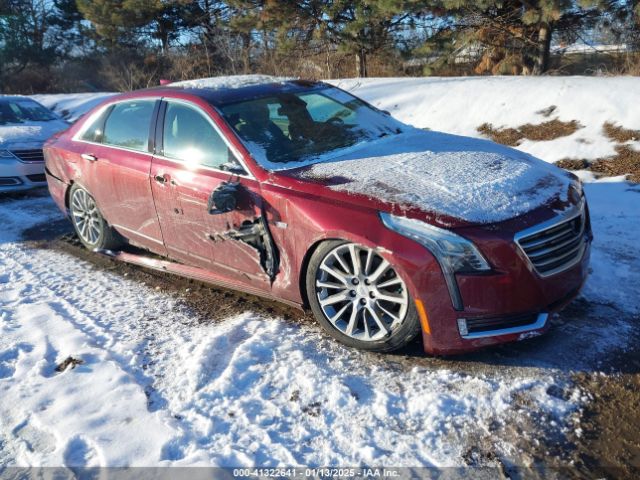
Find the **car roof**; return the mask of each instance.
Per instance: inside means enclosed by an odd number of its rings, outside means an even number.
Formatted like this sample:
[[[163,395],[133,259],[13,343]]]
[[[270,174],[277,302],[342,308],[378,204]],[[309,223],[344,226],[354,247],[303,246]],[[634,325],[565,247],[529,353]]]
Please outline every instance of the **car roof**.
[[[328,86],[322,82],[305,80],[284,80],[264,83],[259,83],[243,86],[226,86],[214,87],[173,84],[141,90],[122,95],[125,97],[130,96],[143,96],[151,93],[155,96],[180,96],[181,93],[195,96],[203,99],[214,106],[219,106],[231,103],[285,93],[296,93],[308,91]]]

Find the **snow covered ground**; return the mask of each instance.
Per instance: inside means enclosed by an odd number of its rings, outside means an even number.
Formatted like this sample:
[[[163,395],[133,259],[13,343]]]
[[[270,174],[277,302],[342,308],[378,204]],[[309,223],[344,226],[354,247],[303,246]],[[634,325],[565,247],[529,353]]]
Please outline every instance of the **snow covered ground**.
[[[526,396],[531,413],[542,410],[560,422],[576,407],[580,392],[573,390],[565,401],[547,393],[552,385],[564,386],[564,380],[548,373],[501,378],[483,375],[470,376],[446,369],[399,368],[395,362],[338,346],[314,328],[297,326],[277,318],[261,318],[249,312],[217,324],[202,323],[176,307],[176,299],[53,250],[31,248],[20,241],[20,234],[25,228],[60,217],[48,197],[0,202],[0,217],[9,221],[0,237],[0,299],[3,307],[0,328],[0,442],[5,461],[25,465],[221,465],[457,465],[472,439],[516,413],[512,405],[514,395]],[[84,360],[84,364],[57,374],[53,368],[69,356]]]
[[[637,257],[619,256],[638,238],[640,219],[631,202],[640,192],[618,183],[602,183],[589,188],[596,232],[593,273],[584,295],[595,304],[613,302],[619,318],[566,318],[538,346],[521,352],[511,368],[471,370],[457,362],[367,354],[341,347],[312,326],[249,312],[215,323],[185,310],[176,297],[53,249],[34,247],[20,239],[26,228],[53,222],[61,216],[47,196],[1,200],[0,217],[5,223],[0,238],[0,464],[88,466],[159,465],[269,466],[284,465],[463,465],[479,443],[488,442],[498,457],[524,461],[514,439],[505,434],[527,419],[544,418],[527,427],[530,438],[542,439],[548,428],[567,432],[586,397],[572,385],[565,367],[595,366],[598,357],[631,341],[631,326],[623,317],[638,305],[633,291],[640,280]],[[54,368],[69,356],[85,361],[74,369],[58,372]],[[577,348],[583,364],[558,360]],[[616,283],[619,287],[615,296],[607,286]],[[603,337],[603,327],[612,329]]]
[[[579,305],[556,319],[555,328],[545,337],[457,360],[369,354],[341,347],[312,325],[248,311],[217,322],[186,307],[177,294],[159,290],[56,249],[37,246],[24,240],[24,230],[53,224],[61,215],[46,194],[0,200],[0,465],[97,466],[209,465],[214,466],[341,465],[446,466],[506,462],[525,465],[533,460],[526,448],[548,450],[546,443],[580,428],[575,422],[588,395],[572,383],[571,370],[604,370],[609,352],[623,352],[635,339],[640,303],[637,297],[640,273],[636,242],[640,234],[639,188],[615,178],[587,184],[595,235],[591,276]],[[565,105],[573,105],[567,116],[593,126],[609,115],[616,116],[626,128],[638,128],[630,99],[639,90],[625,84],[625,103],[609,94],[613,87],[586,88],[586,79],[556,79],[586,89],[582,93],[538,87],[536,100],[521,99],[522,115],[501,107],[517,89],[511,79],[386,79],[344,82],[359,95],[395,113],[403,121],[457,133],[477,134],[473,129],[485,121],[509,125],[526,123],[534,110],[556,104],[561,116]],[[75,116],[97,100],[97,95],[57,96],[38,96],[37,100]],[[551,152],[547,161],[566,156],[561,141],[555,147],[522,145],[523,150]],[[85,362],[59,373],[54,368],[69,356]],[[581,96],[594,99],[597,93],[599,108],[570,103]],[[595,128],[581,134],[605,150]],[[432,87],[450,100],[439,100]]]

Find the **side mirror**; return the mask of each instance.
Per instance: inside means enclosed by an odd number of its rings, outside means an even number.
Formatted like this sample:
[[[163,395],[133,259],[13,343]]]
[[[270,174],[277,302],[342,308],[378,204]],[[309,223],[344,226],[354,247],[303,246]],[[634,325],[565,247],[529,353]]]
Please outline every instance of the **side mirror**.
[[[234,162],[228,162],[221,165],[220,169],[227,172],[238,175],[246,175],[246,172],[244,168],[240,165]]]
[[[230,212],[236,209],[238,205],[238,196],[240,188],[240,183],[236,182],[222,182],[210,195],[208,203],[208,210],[209,214],[221,214]]]

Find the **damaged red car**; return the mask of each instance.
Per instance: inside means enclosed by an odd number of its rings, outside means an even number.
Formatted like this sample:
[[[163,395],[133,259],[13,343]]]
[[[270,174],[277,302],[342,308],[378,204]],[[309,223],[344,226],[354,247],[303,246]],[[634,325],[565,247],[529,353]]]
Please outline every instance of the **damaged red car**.
[[[238,85],[231,80],[211,88],[169,86],[110,97],[67,131],[49,140],[44,149],[48,187],[57,204],[69,216],[82,243],[91,250],[130,262],[311,309],[323,329],[346,345],[376,351],[388,351],[402,347],[420,334],[427,353],[450,354],[535,336],[549,327],[549,318],[577,295],[587,275],[591,237],[587,203],[580,183],[575,176],[524,153],[486,141],[413,128],[343,90],[321,82],[277,81]]]

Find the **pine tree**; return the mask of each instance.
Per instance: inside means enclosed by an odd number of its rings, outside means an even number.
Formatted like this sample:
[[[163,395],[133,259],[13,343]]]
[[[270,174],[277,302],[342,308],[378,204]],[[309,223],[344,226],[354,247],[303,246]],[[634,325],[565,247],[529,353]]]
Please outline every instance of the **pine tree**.
[[[109,47],[134,47],[147,42],[151,39],[158,41],[163,52],[167,51],[171,42],[182,32],[193,25],[195,16],[200,12],[197,3],[186,0],[77,0],[77,6],[82,15],[93,24],[97,38]]]
[[[580,4],[572,0],[442,0],[442,10],[444,27],[422,47],[423,52],[438,49],[448,49],[453,58],[463,52],[481,51],[482,55],[476,67],[476,73],[511,74],[529,73],[538,74],[546,73],[549,69],[550,53],[554,36],[570,36],[598,18],[601,12],[602,5],[597,5],[593,2],[585,1]]]
[[[430,2],[411,0],[360,0],[356,1],[346,0],[332,0],[324,3],[322,26],[330,37],[345,51],[354,55],[356,75],[360,77],[368,77],[368,64],[367,59],[370,54],[395,46],[395,36],[399,31],[411,27],[416,18],[431,10],[435,6],[435,2]]]

